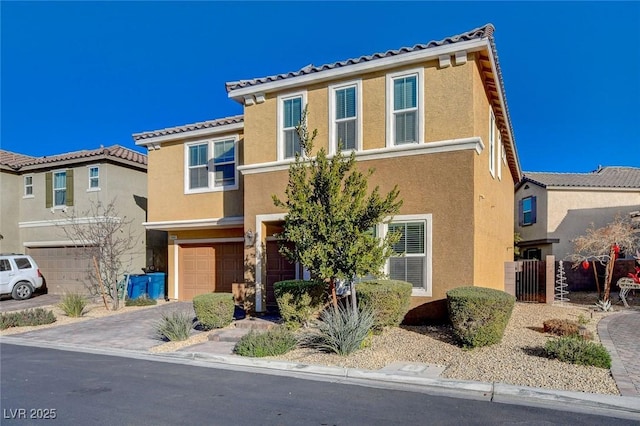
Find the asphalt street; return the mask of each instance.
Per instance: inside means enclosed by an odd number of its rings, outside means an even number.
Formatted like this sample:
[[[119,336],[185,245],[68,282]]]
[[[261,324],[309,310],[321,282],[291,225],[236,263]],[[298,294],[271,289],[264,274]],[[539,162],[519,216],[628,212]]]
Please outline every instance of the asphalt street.
[[[379,425],[402,424],[457,425],[517,424],[534,425],[624,425],[637,423],[627,420],[513,405],[429,395],[411,392],[218,369],[128,358],[5,344],[0,344],[0,424],[15,424],[176,425]]]

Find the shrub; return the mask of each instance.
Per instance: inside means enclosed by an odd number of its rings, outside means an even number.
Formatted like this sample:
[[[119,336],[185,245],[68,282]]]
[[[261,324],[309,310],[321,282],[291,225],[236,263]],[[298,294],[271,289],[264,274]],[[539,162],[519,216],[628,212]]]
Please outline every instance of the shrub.
[[[259,332],[252,330],[240,339],[234,348],[234,353],[243,356],[254,357],[277,356],[288,352],[297,346],[297,339],[290,330],[285,327],[277,327],[263,332]]]
[[[601,344],[587,341],[576,337],[562,337],[560,338],[551,340],[546,343],[545,350],[548,356],[559,360],[565,362],[581,365],[607,368],[611,368],[611,357],[605,348]]]
[[[579,324],[573,321],[564,319],[551,319],[543,321],[543,326],[544,332],[552,334],[559,336],[567,336],[578,335],[579,331]]]
[[[326,299],[326,284],[318,281],[295,280],[279,281],[274,284],[274,292],[281,316],[286,326],[291,329],[295,329],[301,326],[307,326],[311,320],[317,317],[325,303]]]
[[[60,302],[58,306],[67,316],[72,317],[79,317],[84,314],[84,310],[88,302],[85,296],[81,294],[77,293],[69,293],[64,295]]]
[[[198,295],[193,298],[193,305],[197,319],[203,329],[208,330],[225,327],[231,323],[233,319],[234,309],[234,301],[232,293],[208,293],[206,294]]]
[[[35,326],[47,324],[50,324],[56,321],[55,316],[51,310],[45,310],[41,308],[36,308],[28,310],[3,314],[0,314],[0,329],[4,329],[12,327],[31,326]]]
[[[373,327],[375,331],[381,331],[385,326],[398,327],[409,309],[412,287],[411,283],[395,280],[375,280],[363,282],[356,284],[356,288],[358,303],[361,308],[368,307],[373,311],[375,320]]]
[[[147,295],[143,295],[135,299],[126,299],[125,306],[148,306],[155,305],[157,304],[157,300],[149,298]]]
[[[170,315],[166,314],[162,314],[162,318],[156,325],[156,332],[161,339],[165,339],[171,341],[182,341],[188,339],[193,326],[193,319],[191,315],[185,312],[174,311]]]
[[[447,298],[449,314],[455,333],[463,346],[471,348],[499,343],[501,340],[513,309],[516,298],[500,290],[478,287],[460,287],[447,291]]]
[[[370,333],[375,321],[374,314],[370,308],[363,308],[356,316],[351,309],[344,308],[340,306],[336,307],[332,306],[320,314],[320,320],[317,324],[318,331],[306,333],[301,339],[301,345],[310,347],[324,351],[336,353],[340,355],[348,355],[356,350],[366,346],[370,344],[371,334]]]

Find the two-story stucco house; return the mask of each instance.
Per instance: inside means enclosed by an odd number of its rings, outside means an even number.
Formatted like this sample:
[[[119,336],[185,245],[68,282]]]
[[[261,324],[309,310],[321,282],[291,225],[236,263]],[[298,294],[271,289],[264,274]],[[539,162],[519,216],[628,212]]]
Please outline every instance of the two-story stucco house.
[[[280,230],[285,213],[273,206],[272,194],[282,197],[288,180],[288,168],[300,146],[295,128],[305,107],[309,107],[308,128],[318,130],[315,146],[334,154],[340,142],[344,150],[355,152],[359,167],[376,169],[369,183],[387,193],[397,183],[404,206],[388,225],[380,224],[377,231],[380,236],[392,229],[402,233],[405,246],[396,248],[406,255],[388,260],[386,272],[390,277],[413,283],[413,305],[407,320],[444,315],[447,290],[464,284],[504,289],[504,262],[513,259],[514,184],[520,180],[520,168],[493,37],[494,26],[488,25],[463,34],[428,43],[319,66],[308,66],[296,72],[226,83],[228,96],[245,107],[242,115],[132,135],[137,144],[149,148],[149,216],[146,228],[168,231],[169,297],[186,300],[201,292],[230,291],[232,282],[245,282],[256,312],[262,312],[274,303],[273,282],[305,274],[281,258],[273,235]]]
[[[602,227],[613,221],[617,215],[625,216],[640,209],[640,168],[628,167],[600,167],[591,173],[559,173],[525,172],[522,181],[517,184],[515,197],[516,213],[515,228],[523,240],[518,243],[521,249],[521,256],[526,259],[543,259],[548,255],[553,255],[560,260],[573,253],[572,240],[581,235],[585,235],[588,228],[593,225],[596,229]]]
[[[153,257],[153,244],[164,246],[167,240],[155,235],[147,242],[147,233],[142,226],[146,219],[147,182],[146,178],[147,160],[146,155],[116,145],[109,147],[42,157],[33,157],[0,150],[0,184],[2,189],[0,201],[0,252],[29,253],[36,261],[44,277],[49,293],[63,293],[69,291],[85,292],[87,288],[88,270],[94,266],[83,254],[83,250],[64,231],[75,208],[75,218],[84,224],[100,218],[81,217],[81,213],[89,210],[92,202],[110,203],[114,199],[119,216],[128,218],[137,229],[138,245],[122,263],[131,267],[130,273],[142,273],[141,268],[151,265]]]

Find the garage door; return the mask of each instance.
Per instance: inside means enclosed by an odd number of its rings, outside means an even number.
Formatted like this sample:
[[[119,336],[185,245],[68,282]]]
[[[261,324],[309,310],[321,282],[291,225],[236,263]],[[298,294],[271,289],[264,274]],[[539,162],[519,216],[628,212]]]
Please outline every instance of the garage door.
[[[228,243],[187,245],[180,246],[181,259],[179,268],[181,277],[179,285],[179,300],[191,300],[196,295],[213,292],[231,292],[233,282],[244,282],[243,247],[243,242]]]
[[[27,248],[27,253],[33,257],[45,279],[46,285],[49,293],[56,294],[63,294],[66,292],[77,292],[87,294],[89,293],[88,287],[91,262],[87,257],[84,249],[73,247],[40,247],[36,248]]]

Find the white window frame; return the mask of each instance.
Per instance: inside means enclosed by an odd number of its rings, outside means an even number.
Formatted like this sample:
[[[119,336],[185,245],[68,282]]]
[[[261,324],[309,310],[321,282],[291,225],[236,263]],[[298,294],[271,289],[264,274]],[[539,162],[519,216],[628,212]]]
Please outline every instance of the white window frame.
[[[420,214],[418,215],[398,215],[385,219],[385,223],[377,225],[378,234],[382,239],[387,235],[390,223],[393,224],[413,222],[425,222],[425,270],[423,271],[425,288],[412,288],[412,296],[416,296],[431,297],[432,295],[432,214]],[[390,271],[390,260],[386,261],[384,269],[385,274],[389,275]]]
[[[494,113],[492,109],[490,109],[489,134],[489,148],[488,152],[489,156],[489,170],[492,177],[495,178],[495,164],[496,160],[495,137],[495,117]]]
[[[90,165],[92,166],[87,166],[88,182],[87,192],[101,191],[100,184],[100,166],[96,165]],[[91,170],[97,168],[98,172],[97,176],[93,177],[91,175]],[[91,183],[92,179],[96,179],[98,184],[98,186],[94,187],[91,186]]]
[[[211,159],[209,160],[211,163],[211,168],[210,185],[215,189],[237,189],[238,185],[238,167],[237,138],[216,138],[211,141]],[[215,177],[215,169],[216,165],[222,166],[223,165],[228,165],[233,163],[234,167],[234,180],[233,184],[229,185],[224,185],[216,186]],[[228,161],[221,163],[215,164],[215,147],[216,143],[227,142],[232,140],[234,148],[234,156],[233,161]]]
[[[231,135],[210,139],[195,141],[184,144],[184,194],[193,194],[234,190],[239,189],[238,154],[238,146],[239,134]],[[215,165],[213,159],[215,142],[234,141],[234,185],[215,186],[215,180],[214,175]],[[190,189],[189,156],[189,147],[207,144],[207,187]]]
[[[394,100],[393,83],[395,79],[417,75],[417,115],[418,127],[417,144],[424,144],[425,121],[424,98],[424,68],[416,68],[386,75],[386,147],[400,146],[395,144],[395,139]]]
[[[356,91],[356,140],[355,151],[362,151],[362,113],[363,109],[362,90],[362,79],[356,80],[330,85],[328,89],[329,95],[329,154],[332,155],[337,152],[338,141],[336,137],[336,132],[337,128],[336,123],[336,92],[340,90],[355,87]],[[353,150],[343,150],[344,152],[349,153]]]
[[[497,153],[496,151],[497,159],[497,176],[499,180],[502,180],[502,161],[504,149],[502,142],[502,139],[501,134],[498,130],[497,139],[498,143],[497,144]]]
[[[23,179],[24,186],[23,189],[23,198],[34,198],[33,187],[33,175],[25,175]],[[27,184],[27,179],[31,179],[31,183]],[[27,190],[30,189],[30,191]]]
[[[284,133],[286,129],[283,127],[284,111],[283,105],[284,101],[296,98],[301,98],[301,107],[303,113],[307,103],[307,91],[301,91],[280,95],[277,98],[277,160],[290,160],[294,157],[285,158],[285,145],[284,147],[285,140]]]
[[[54,209],[62,209],[66,208],[67,204],[67,189],[66,185],[67,175],[67,170],[59,170],[55,171],[52,171],[52,180],[51,184],[52,190],[52,204]],[[64,188],[65,194],[65,204],[56,204],[56,190],[63,190]],[[56,174],[64,174],[65,178],[65,183],[63,188],[56,188],[55,184],[56,180]]]

